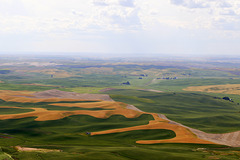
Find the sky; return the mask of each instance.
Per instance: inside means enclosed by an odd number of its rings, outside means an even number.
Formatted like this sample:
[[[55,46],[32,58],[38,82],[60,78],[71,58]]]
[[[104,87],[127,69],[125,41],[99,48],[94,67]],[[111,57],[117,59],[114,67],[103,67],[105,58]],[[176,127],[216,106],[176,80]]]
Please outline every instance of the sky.
[[[59,52],[100,53],[109,53],[117,55],[123,54],[134,54],[132,55],[144,54],[148,55],[155,54],[184,55],[238,55],[240,52],[240,0],[0,0],[0,52]]]

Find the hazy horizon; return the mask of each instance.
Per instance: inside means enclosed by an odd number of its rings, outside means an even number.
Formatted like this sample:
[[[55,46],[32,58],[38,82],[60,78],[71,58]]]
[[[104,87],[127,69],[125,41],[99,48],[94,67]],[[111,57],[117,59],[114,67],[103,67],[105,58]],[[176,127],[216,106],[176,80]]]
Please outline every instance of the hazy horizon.
[[[160,54],[154,53],[150,54],[140,53],[131,53],[133,54],[125,53],[116,54],[108,53],[102,53],[72,52],[0,52],[0,58],[3,59],[9,60],[13,58],[16,58],[20,60],[24,60],[22,59],[29,60],[47,58],[53,59],[55,58],[60,59],[58,58],[69,59],[74,59],[105,60],[114,60],[135,61],[163,61],[167,62],[174,61],[207,61],[219,61],[234,62],[238,62],[240,59],[238,55],[214,55],[200,54],[196,55],[188,54]]]
[[[240,50],[239,41],[240,43],[240,13],[239,11],[240,1],[228,0],[213,0],[209,1],[199,0],[169,0],[163,1],[151,0],[147,1],[137,0],[92,0],[88,1],[78,0],[71,0],[67,1],[61,0],[37,0],[33,1],[25,0],[4,0],[0,2],[0,51],[9,53],[30,52],[33,54],[46,52],[49,53],[57,52],[66,53],[84,53],[93,55],[102,56],[109,54],[117,56],[121,54],[126,56],[130,55],[137,56],[141,55],[150,56],[162,55],[179,56],[193,56],[238,55]]]

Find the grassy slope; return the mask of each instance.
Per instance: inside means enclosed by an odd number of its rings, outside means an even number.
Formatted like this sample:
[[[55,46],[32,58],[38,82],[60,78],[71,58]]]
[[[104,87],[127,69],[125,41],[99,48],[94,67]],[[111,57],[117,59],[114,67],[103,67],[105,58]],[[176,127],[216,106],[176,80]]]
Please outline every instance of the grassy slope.
[[[65,152],[57,153],[24,153],[26,152],[18,153],[10,150],[9,152],[16,158],[23,160],[36,159],[58,159],[56,158],[65,159],[101,159],[141,159],[151,156],[155,159],[163,154],[163,152],[158,152],[153,149],[148,149],[134,143],[135,140],[144,139],[160,139],[171,138],[175,136],[174,132],[166,130],[133,131],[124,133],[94,136],[86,136],[79,134],[88,131],[96,131],[100,130],[124,127],[146,124],[152,117],[149,115],[143,115],[138,118],[130,119],[125,118],[122,116],[113,116],[107,119],[99,119],[88,116],[73,116],[65,118],[61,120],[39,122],[33,121],[33,118],[28,118],[13,120],[6,120],[0,121],[1,128],[0,132],[8,133],[15,138],[7,139],[0,139],[1,145],[6,147],[18,145],[34,147],[55,148],[63,150]],[[170,157],[187,157],[183,155],[175,155]],[[136,149],[135,145],[139,146]]]
[[[240,126],[239,122],[240,118],[240,107],[234,103],[227,101],[219,99],[214,99],[214,97],[201,94],[191,93],[158,93],[142,91],[130,90],[114,90],[108,92],[114,100],[123,102],[134,105],[143,111],[159,113],[165,114],[169,118],[173,120],[181,123],[188,126],[212,133],[224,133],[239,130]],[[136,95],[139,99],[135,98],[131,98]],[[142,101],[143,98],[148,100]]]

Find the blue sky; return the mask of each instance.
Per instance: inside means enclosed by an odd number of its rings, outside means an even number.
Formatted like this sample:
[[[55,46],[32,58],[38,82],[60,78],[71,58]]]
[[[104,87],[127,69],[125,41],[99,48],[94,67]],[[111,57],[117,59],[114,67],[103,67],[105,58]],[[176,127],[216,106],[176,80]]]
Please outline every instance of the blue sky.
[[[186,55],[221,55],[225,54],[238,55],[240,51],[240,0],[146,0],[66,0],[0,0],[0,52],[78,52],[124,54],[149,54],[153,53],[157,54]]]

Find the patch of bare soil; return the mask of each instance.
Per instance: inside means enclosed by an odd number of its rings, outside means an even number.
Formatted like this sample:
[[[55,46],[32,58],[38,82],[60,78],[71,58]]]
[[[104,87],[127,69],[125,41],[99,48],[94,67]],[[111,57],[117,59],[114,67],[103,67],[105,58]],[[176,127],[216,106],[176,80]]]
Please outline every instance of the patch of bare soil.
[[[19,146],[15,146],[15,147],[18,151],[25,152],[61,152],[61,150],[55,149],[49,149],[35,148],[23,147]]]
[[[109,95],[105,94],[83,94],[72,92],[61,91],[56,89],[51,89],[53,90],[48,90],[46,91],[33,93],[34,98],[46,99],[47,98],[59,98],[76,99],[93,100],[100,100],[109,101],[113,101],[110,97]]]
[[[105,92],[117,89],[115,88],[105,88],[101,90],[98,91],[102,92]]]
[[[129,103],[126,107],[127,109],[134,110],[140,112],[144,112],[142,111],[133,105],[129,105]]]

